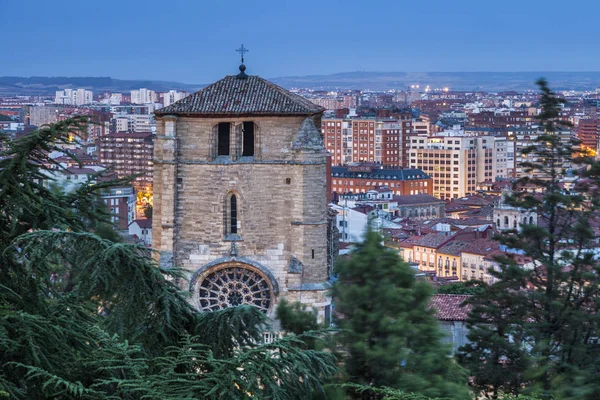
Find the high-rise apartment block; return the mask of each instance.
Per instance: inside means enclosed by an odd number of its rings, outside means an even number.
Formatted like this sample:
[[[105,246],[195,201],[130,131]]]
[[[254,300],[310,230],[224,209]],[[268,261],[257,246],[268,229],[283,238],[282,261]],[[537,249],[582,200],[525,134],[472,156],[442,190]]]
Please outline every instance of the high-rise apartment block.
[[[484,136],[462,136],[459,132],[452,131],[440,133],[435,136],[411,136],[410,141],[410,167],[422,170],[433,178],[433,195],[442,199],[452,199],[475,193],[480,183],[493,181],[509,177],[513,167],[514,157],[513,143],[508,141],[506,137]]]
[[[186,92],[179,92],[174,90],[170,90],[170,91],[163,93],[163,106],[166,107],[190,95]]]
[[[577,132],[577,136],[584,146],[595,151],[598,146],[598,138],[600,134],[600,120],[594,119],[580,119],[579,122]]]
[[[406,138],[411,134],[412,116],[408,113],[401,113],[396,118],[384,119],[370,119],[364,118],[342,119],[324,119],[321,124],[326,146],[332,157],[332,165],[343,165],[353,163],[375,163],[393,167],[407,166],[407,145]]]
[[[153,115],[145,114],[124,114],[116,116],[112,119],[112,132],[137,132],[135,133],[151,132],[154,130],[155,126]]]
[[[66,90],[56,91],[55,96],[55,104],[70,105],[80,105],[89,104],[93,102],[93,92],[89,90],[81,89],[64,89]]]
[[[146,88],[142,88],[138,90],[131,90],[131,104],[148,104],[157,102],[157,96],[155,92]]]
[[[116,172],[119,177],[124,177],[139,174],[132,183],[137,190],[145,192],[152,192],[153,180],[153,152],[154,146],[152,133],[148,132],[142,133],[124,133],[118,132],[105,135],[100,138],[99,145],[99,161],[104,165],[111,168]]]

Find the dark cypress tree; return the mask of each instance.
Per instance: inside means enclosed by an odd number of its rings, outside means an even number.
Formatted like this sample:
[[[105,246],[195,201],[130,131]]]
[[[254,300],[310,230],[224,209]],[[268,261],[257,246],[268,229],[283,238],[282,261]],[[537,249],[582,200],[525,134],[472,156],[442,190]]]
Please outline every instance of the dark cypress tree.
[[[529,176],[517,181],[513,195],[506,200],[513,206],[538,215],[538,225],[521,224],[520,230],[514,230],[499,236],[500,242],[533,260],[529,270],[517,266],[510,254],[501,259],[501,269],[493,274],[501,280],[487,291],[472,298],[473,310],[469,320],[473,328],[469,337],[472,343],[464,348],[463,360],[473,371],[475,382],[480,391],[494,397],[503,392],[517,394],[521,392],[537,393],[559,399],[600,399],[600,346],[596,343],[600,333],[600,265],[593,249],[597,248],[598,236],[593,227],[598,218],[600,168],[597,163],[580,152],[578,140],[559,134],[571,126],[560,118],[561,106],[565,101],[549,89],[545,79],[537,82],[541,92],[538,136],[534,143],[523,151],[528,161],[522,165]],[[561,179],[571,167],[579,180],[576,186],[568,190],[561,185]],[[542,194],[531,193],[522,189],[531,186],[545,189]]]
[[[368,231],[364,240],[351,254],[349,258],[340,260],[336,267],[338,278],[333,290],[340,331],[338,335],[344,356],[343,361],[348,381],[355,384],[371,387],[388,387],[433,397],[441,396],[456,399],[469,399],[469,392],[466,385],[467,378],[464,369],[455,363],[449,354],[449,350],[441,344],[442,334],[436,319],[427,308],[432,291],[431,284],[417,281],[410,266],[399,258],[397,253],[383,246],[381,237],[373,231]],[[378,398],[376,394],[366,391],[355,396],[364,398]]]

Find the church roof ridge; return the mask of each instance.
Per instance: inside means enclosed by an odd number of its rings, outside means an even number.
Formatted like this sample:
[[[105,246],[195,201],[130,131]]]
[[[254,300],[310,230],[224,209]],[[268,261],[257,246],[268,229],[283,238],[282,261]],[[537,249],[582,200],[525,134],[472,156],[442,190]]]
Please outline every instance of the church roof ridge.
[[[262,115],[266,116],[281,115],[303,115],[308,116],[323,112],[324,108],[317,105],[304,98],[258,76],[251,76],[241,79],[234,75],[227,75],[222,79],[213,83],[189,96],[155,112],[156,116],[171,115],[226,116]]]

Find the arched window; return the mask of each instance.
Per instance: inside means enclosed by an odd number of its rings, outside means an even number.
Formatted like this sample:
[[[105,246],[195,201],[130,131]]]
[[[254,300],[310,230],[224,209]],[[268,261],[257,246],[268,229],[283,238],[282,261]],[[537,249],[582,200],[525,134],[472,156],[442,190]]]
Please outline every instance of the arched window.
[[[229,233],[232,234],[237,234],[237,221],[238,223],[237,214],[237,198],[235,194],[232,194],[230,198],[229,205]]]
[[[534,224],[534,220],[533,216],[530,216],[529,220],[529,224],[533,225]]]
[[[217,155],[219,156],[226,155],[230,155],[230,129],[231,123],[218,123],[217,140]]]
[[[497,219],[497,225],[499,229],[500,226],[500,218]]]
[[[515,218],[513,222],[513,228],[516,229],[517,229],[517,219]]]
[[[509,228],[509,220],[508,216],[505,216],[504,219],[504,224],[505,228]]]

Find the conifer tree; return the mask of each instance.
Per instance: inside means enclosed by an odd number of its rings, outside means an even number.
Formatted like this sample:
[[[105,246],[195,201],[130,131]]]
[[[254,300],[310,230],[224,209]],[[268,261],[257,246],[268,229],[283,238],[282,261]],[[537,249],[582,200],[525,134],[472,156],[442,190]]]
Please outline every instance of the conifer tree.
[[[387,387],[432,397],[446,397],[454,399],[470,399],[466,384],[467,380],[464,369],[455,363],[450,356],[449,351],[441,342],[442,334],[437,321],[427,306],[433,289],[428,283],[417,281],[411,267],[399,258],[396,252],[383,246],[381,237],[373,231],[368,231],[364,240],[351,254],[349,258],[340,260],[336,266],[336,272],[339,278],[333,290],[340,331],[338,335],[344,357],[343,362],[348,381],[355,384],[371,387]],[[379,396],[369,391],[355,394],[357,398],[375,398]]]
[[[472,328],[469,338],[473,342],[464,348],[463,360],[473,373],[476,385],[480,392],[494,398],[502,393],[536,393],[557,399],[600,399],[600,347],[597,343],[600,333],[600,265],[597,254],[598,235],[594,228],[598,217],[600,168],[597,163],[581,154],[578,141],[560,134],[571,127],[559,117],[564,100],[549,89],[544,79],[537,82],[541,92],[538,136],[534,143],[523,151],[528,161],[522,165],[529,176],[516,181],[514,194],[506,200],[513,206],[538,215],[538,224],[520,223],[520,229],[507,232],[498,237],[501,243],[514,250],[500,259],[500,270],[492,273],[501,280],[487,291],[472,298],[473,309],[469,321]],[[568,189],[561,184],[561,179],[571,167],[579,179],[575,187]],[[520,268],[511,253],[532,259],[532,268]],[[543,188],[543,193],[533,193],[523,189],[532,187]]]
[[[251,307],[238,307],[211,313],[200,313],[191,306],[185,293],[171,282],[182,277],[181,271],[161,269],[152,259],[147,248],[102,238],[93,232],[111,221],[98,197],[101,191],[123,181],[84,185],[70,193],[47,189],[42,182],[48,180],[47,172],[62,168],[47,155],[71,142],[73,136],[81,132],[87,122],[85,118],[75,118],[44,127],[15,141],[2,143],[4,150],[0,156],[0,396],[18,399],[224,399],[266,398],[275,399],[301,399],[321,386],[335,371],[334,359],[330,354],[300,348],[298,338],[290,337],[268,344],[262,343],[263,334],[270,324],[263,312]]]

